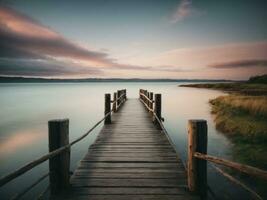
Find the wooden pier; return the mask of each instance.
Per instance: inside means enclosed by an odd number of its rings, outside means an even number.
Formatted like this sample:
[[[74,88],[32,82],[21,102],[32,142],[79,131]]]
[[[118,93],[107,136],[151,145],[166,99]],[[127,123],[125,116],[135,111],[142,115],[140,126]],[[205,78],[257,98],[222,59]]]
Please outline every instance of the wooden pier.
[[[53,120],[48,121],[49,152],[14,171],[0,178],[0,188],[8,183],[49,159],[49,172],[39,177],[36,181],[29,186],[23,188],[20,192],[13,195],[12,200],[16,200],[21,198],[44,179],[49,177],[49,184],[39,195],[37,199],[47,199],[86,200],[137,200],[158,199],[171,200],[207,199],[209,190],[210,195],[217,197],[207,184],[207,161],[211,163],[211,167],[226,178],[251,194],[252,199],[262,200],[262,197],[246,185],[213,164],[225,166],[251,176],[267,180],[267,171],[250,166],[219,158],[215,156],[207,155],[207,120],[188,120],[188,152],[186,169],[178,155],[170,137],[162,122],[161,107],[161,94],[154,94],[140,88],[139,99],[127,99],[126,89],[115,92],[112,100],[110,94],[105,94],[105,102],[104,117],[85,133],[73,141],[69,142],[69,119]],[[70,161],[71,147],[85,138],[104,121],[103,127],[94,143],[89,147],[88,151],[71,176],[70,169]]]
[[[142,104],[138,99],[129,99],[124,104],[120,110],[112,115],[112,120],[111,124],[105,124],[94,144],[90,146],[88,153],[81,161],[79,166],[75,171],[70,181],[71,186],[67,193],[63,195],[63,199],[91,199],[89,200],[102,199],[112,200],[121,199],[177,199],[197,199],[199,198],[189,193],[187,186],[186,172],[180,160],[165,134],[154,125],[150,115]]]

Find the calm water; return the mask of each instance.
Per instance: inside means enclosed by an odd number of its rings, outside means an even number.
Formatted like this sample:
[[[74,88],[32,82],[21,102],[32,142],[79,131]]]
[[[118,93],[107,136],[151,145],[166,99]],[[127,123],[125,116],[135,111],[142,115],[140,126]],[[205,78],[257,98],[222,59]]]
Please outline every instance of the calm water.
[[[118,89],[127,88],[128,98],[138,98],[138,93],[140,87],[156,93],[162,93],[162,114],[165,119],[164,123],[180,155],[184,162],[186,160],[187,138],[187,123],[188,119],[206,119],[208,122],[208,152],[209,154],[231,159],[231,144],[222,134],[215,130],[212,116],[210,112],[209,100],[223,94],[222,92],[202,89],[176,87],[179,83],[162,83],[157,82],[153,83],[53,83],[7,84],[0,84],[0,104],[1,108],[0,117],[0,174],[1,176],[16,169],[20,166],[48,152],[48,134],[47,121],[52,119],[63,118],[70,118],[70,142],[85,132],[103,116],[104,108],[104,93],[112,93]],[[16,179],[0,189],[1,199],[6,199],[21,190],[48,171],[48,163],[46,162],[31,171]],[[242,197],[244,199],[246,195],[238,188],[232,189],[233,187],[222,177],[210,170],[208,179],[209,184],[216,193],[220,192],[222,199],[229,197],[238,199]],[[71,169],[74,170],[78,162],[85,154],[89,145],[93,143],[101,126],[84,140],[72,148],[71,155]],[[29,194],[25,196],[25,199],[29,199],[36,195],[45,188],[47,184],[46,180]]]

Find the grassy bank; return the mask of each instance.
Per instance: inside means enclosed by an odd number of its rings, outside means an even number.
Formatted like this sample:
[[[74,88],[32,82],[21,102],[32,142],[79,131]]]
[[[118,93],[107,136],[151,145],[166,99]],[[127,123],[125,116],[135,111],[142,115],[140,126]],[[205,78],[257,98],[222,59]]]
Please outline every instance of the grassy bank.
[[[198,84],[180,85],[183,87],[203,88],[220,90],[229,92],[229,95],[221,96],[211,100],[210,102],[215,119],[216,128],[225,134],[232,140],[234,145],[233,150],[233,155],[237,161],[262,168],[267,169],[267,156],[264,155],[267,151],[267,84],[261,84],[248,81],[246,82],[220,83]]]
[[[215,98],[217,99],[210,100],[212,107],[212,113],[215,114],[215,122],[217,129],[221,131],[231,138],[234,144],[234,156],[238,161],[255,166],[262,168],[267,169],[267,156],[264,155],[267,151],[267,125],[266,121],[267,117],[267,96],[254,96],[232,95],[222,96]]]
[[[185,87],[189,87],[213,89],[229,92],[229,95],[220,96],[214,99],[210,100],[211,107],[211,111],[214,115],[214,119],[216,126],[216,128],[230,138],[233,143],[233,156],[235,161],[237,162],[246,164],[267,170],[267,158],[266,154],[267,150],[267,84],[262,84],[248,81],[243,83],[224,83],[202,84],[195,84],[185,85]],[[255,188],[267,200],[266,181],[244,175],[241,178]],[[229,172],[240,176],[241,174],[233,170]]]
[[[203,88],[220,90],[229,92],[234,93],[257,96],[267,95],[267,84],[250,83],[240,82],[235,82],[233,83],[213,83],[195,84],[181,85],[181,87],[186,87]]]

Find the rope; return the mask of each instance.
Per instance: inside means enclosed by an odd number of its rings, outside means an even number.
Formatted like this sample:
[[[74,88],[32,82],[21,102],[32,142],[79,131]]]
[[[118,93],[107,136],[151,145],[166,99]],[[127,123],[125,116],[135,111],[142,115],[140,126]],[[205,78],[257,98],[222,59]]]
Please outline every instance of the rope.
[[[43,200],[44,198],[44,196],[49,189],[50,189],[50,185],[48,185],[45,190],[42,191],[36,199],[37,200]]]
[[[264,199],[258,194],[246,185],[229,174],[225,172],[221,169],[220,168],[215,166],[216,165],[211,164],[212,167],[218,172],[229,180],[236,184],[240,186],[245,190],[252,194],[252,196],[255,198],[253,199],[262,200]]]
[[[174,149],[176,153],[177,157],[178,155],[176,147],[168,133],[162,122],[158,117],[154,111],[152,110],[153,115],[159,124],[163,132],[166,136],[169,142]],[[216,196],[209,186],[207,184],[207,188],[209,192],[210,192],[214,199],[217,199]],[[187,171],[187,169],[186,165],[182,159],[181,158],[181,162],[185,170]],[[139,100],[145,105],[148,110],[151,110],[142,99]]]
[[[10,199],[12,200],[16,200],[22,197],[23,196],[35,186],[38,184],[47,177],[48,177],[50,173],[48,173],[46,174],[41,177],[31,185],[27,188],[22,191],[21,193],[17,194]]]
[[[154,103],[154,101],[150,99],[149,100],[149,96],[148,98],[145,94],[141,93],[139,93],[140,95],[145,97],[150,103]]]
[[[23,174],[28,171],[34,167],[55,156],[69,149],[70,149],[70,147],[80,141],[84,138],[91,132],[113,112],[113,110],[108,113],[99,121],[90,129],[83,135],[78,138],[72,142],[67,145],[61,147],[39,158],[25,165],[11,173],[0,178],[0,187],[4,185],[10,181]]]

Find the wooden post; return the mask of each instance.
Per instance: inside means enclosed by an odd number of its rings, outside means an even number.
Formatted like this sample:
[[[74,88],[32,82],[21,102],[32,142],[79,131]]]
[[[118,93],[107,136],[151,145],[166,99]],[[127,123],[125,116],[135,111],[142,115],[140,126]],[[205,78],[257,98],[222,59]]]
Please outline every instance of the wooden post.
[[[109,94],[105,94],[105,109],[104,114],[107,115],[111,110],[110,102],[111,98],[111,95]],[[111,122],[111,115],[108,115],[105,119],[104,123],[106,124],[110,124]]]
[[[194,153],[197,152],[205,154],[207,153],[207,124],[206,120],[189,120],[188,125],[188,171],[187,169],[188,177],[188,186],[190,191],[200,194],[201,198],[205,199],[207,195],[207,161],[198,159],[194,157]]]
[[[148,91],[146,90],[145,89],[144,93],[147,98]],[[144,96],[144,101],[147,106],[147,100]]]
[[[119,106],[121,102],[121,99],[118,98],[120,98],[121,94],[121,90],[118,90],[117,93],[117,97],[119,100],[118,99],[117,105]]]
[[[124,89],[124,94],[125,94],[124,99],[126,102],[127,98],[127,91],[128,90]]]
[[[150,92],[149,94],[149,98],[152,102],[153,100],[153,92]],[[150,104],[149,108],[152,109],[152,111],[149,112],[152,114],[153,117],[153,107],[153,103],[150,102]]]
[[[49,159],[49,168],[50,174],[49,176],[50,180],[50,184],[51,194],[56,194],[62,190],[68,188],[70,175],[69,176],[70,168],[70,149],[54,157]],[[51,152],[61,147],[69,144],[69,120],[67,119],[64,119],[60,120],[51,120],[48,122],[49,138],[49,152]]]
[[[118,93],[114,92],[113,97],[113,111],[116,112],[117,110],[117,94]]]
[[[162,117],[161,116],[161,94],[155,94],[155,105],[154,110],[155,114],[158,118],[160,121]],[[156,120],[155,116],[153,120],[154,122],[158,127],[160,130],[161,128],[157,119]]]

